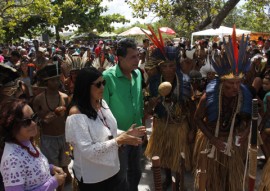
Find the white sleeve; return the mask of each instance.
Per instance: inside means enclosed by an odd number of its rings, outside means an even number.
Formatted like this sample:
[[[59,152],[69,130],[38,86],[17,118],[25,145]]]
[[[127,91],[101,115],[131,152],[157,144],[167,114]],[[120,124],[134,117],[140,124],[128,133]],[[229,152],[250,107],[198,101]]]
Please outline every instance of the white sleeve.
[[[114,163],[116,157],[118,157],[118,147],[117,142],[113,139],[102,142],[93,142],[93,140],[90,134],[91,128],[88,124],[87,121],[89,120],[87,116],[82,114],[77,114],[75,115],[69,116],[66,121],[66,141],[70,143],[74,146],[74,150],[75,149],[77,148],[83,158],[85,158],[90,161],[95,163],[104,165],[108,166],[112,166],[116,163]]]

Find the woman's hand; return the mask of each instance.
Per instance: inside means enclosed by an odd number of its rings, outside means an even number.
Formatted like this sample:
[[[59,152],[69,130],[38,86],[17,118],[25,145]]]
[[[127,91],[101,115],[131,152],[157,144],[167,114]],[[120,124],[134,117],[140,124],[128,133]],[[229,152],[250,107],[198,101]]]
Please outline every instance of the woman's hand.
[[[66,175],[67,177],[66,173],[62,173],[64,174],[55,174],[54,177],[55,177],[57,181],[59,186],[63,184],[65,181]]]
[[[53,170],[52,168],[53,172],[53,174],[64,174],[65,173],[61,167],[53,166]]]
[[[137,137],[141,137],[145,135],[146,131],[146,130],[145,126],[142,126],[135,128],[136,126],[136,124],[132,124],[132,125],[127,132],[127,134],[133,136]]]
[[[141,138],[130,135],[126,132],[125,132],[121,134],[117,137],[115,139],[118,145],[124,145],[122,144],[137,146],[140,144],[142,144],[142,140]]]

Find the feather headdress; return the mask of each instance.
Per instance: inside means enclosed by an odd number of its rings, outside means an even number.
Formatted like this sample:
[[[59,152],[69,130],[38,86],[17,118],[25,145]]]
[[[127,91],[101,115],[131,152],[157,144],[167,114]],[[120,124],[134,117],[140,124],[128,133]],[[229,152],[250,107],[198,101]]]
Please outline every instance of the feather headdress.
[[[66,58],[66,62],[68,70],[69,71],[79,70],[83,68],[84,68],[86,61],[86,59],[84,58],[82,58],[78,55],[80,54],[75,54],[75,53],[71,55],[68,55],[68,54],[64,57]]]
[[[157,48],[153,50],[150,54],[150,57],[147,64],[152,65],[158,65],[164,62],[169,61],[175,61],[179,54],[178,48],[173,46],[165,46],[164,43],[161,33],[160,29],[158,29],[158,35],[156,35],[151,25],[148,25],[148,29],[149,29],[151,33],[151,37],[145,30],[141,29],[149,39],[150,40],[152,41]]]
[[[249,70],[250,65],[250,61],[246,50],[248,44],[249,38],[247,35],[246,40],[244,34],[243,34],[238,48],[238,45],[236,41],[236,37],[235,26],[234,24],[232,36],[229,36],[229,39],[227,43],[223,38],[225,51],[223,54],[219,55],[214,55],[216,56],[210,58],[210,61],[215,70],[221,79],[228,79],[243,78],[244,74]]]

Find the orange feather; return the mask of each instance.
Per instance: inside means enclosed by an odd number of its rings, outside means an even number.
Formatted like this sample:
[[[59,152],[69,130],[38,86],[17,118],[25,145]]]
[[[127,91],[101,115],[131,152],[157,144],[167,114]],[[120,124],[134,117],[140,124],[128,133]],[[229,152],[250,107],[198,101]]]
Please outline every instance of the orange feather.
[[[162,46],[162,45],[159,41],[159,40],[156,35],[151,25],[148,25],[148,28],[152,34],[154,39],[155,39],[155,42],[153,42],[160,50],[165,57],[166,59],[167,57],[164,50],[164,46]]]
[[[160,29],[159,27],[158,29],[160,40],[162,47],[164,47],[164,43]]]
[[[236,39],[236,26],[234,25],[233,27],[232,40],[233,49],[235,61],[235,65],[236,63],[235,68],[236,74],[238,74],[238,47]]]

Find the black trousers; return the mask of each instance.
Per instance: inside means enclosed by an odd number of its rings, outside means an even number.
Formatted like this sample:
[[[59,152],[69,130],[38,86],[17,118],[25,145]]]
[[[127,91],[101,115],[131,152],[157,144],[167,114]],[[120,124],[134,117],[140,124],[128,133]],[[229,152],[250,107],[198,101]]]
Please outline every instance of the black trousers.
[[[83,183],[83,179],[80,181],[78,181],[79,190],[82,191],[122,191],[121,187],[123,179],[121,179],[119,172],[117,174],[103,181],[96,183],[86,184],[88,183]]]

